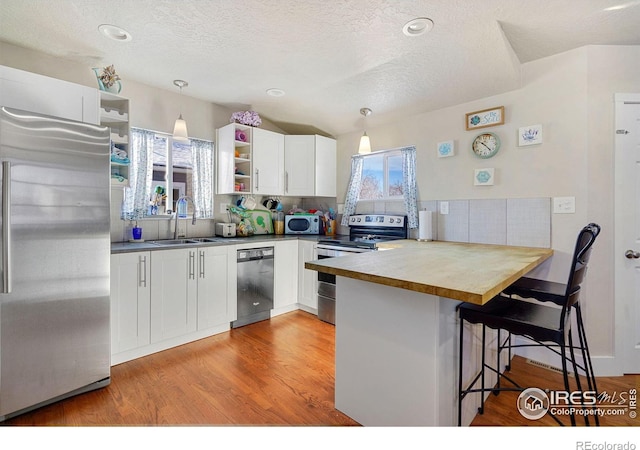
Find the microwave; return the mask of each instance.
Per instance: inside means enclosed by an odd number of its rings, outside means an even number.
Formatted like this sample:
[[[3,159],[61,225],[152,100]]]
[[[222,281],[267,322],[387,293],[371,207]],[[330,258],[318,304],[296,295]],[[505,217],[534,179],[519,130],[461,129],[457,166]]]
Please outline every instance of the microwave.
[[[285,215],[285,234],[319,234],[319,222],[320,220],[318,215],[308,214],[297,214],[293,215]]]

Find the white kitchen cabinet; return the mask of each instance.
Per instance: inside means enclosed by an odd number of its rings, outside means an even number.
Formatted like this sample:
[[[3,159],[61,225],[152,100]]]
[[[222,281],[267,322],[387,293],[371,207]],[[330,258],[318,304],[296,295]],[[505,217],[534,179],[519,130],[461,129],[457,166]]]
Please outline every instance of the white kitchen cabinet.
[[[0,66],[0,99],[3,106],[94,124],[99,124],[98,109],[99,102],[97,89],[5,66]]]
[[[156,251],[152,252],[151,279],[151,343],[155,343],[197,331],[197,249],[188,248]]]
[[[252,135],[253,185],[253,193],[261,195],[284,195],[284,135],[271,131],[258,128],[254,128]]]
[[[298,291],[298,239],[286,240],[274,242],[274,313],[277,314],[294,310],[296,307]]]
[[[139,348],[150,343],[150,274],[151,256],[150,252],[129,253],[115,254],[111,256],[111,348],[112,358],[116,364],[120,362],[118,354]]]
[[[109,127],[111,141],[117,149],[124,151],[128,162],[118,161],[114,161],[113,156],[111,163],[111,182],[112,186],[128,186],[129,175],[130,141],[130,136],[129,99],[108,92],[100,91],[100,105],[99,116],[101,125]]]
[[[293,196],[317,196],[336,197],[336,173],[337,149],[335,140],[327,137],[316,135],[285,135],[285,180],[284,195]]]
[[[316,243],[312,241],[307,241],[299,238],[298,243],[298,301],[302,309],[313,314],[317,314],[317,286],[318,272],[310,270],[305,268],[305,262],[317,259]]]
[[[245,193],[252,193],[252,166],[251,162],[252,146],[252,127],[240,124],[231,123],[217,130],[216,170],[217,178],[217,187],[216,191],[218,194]],[[237,138],[244,137],[244,140]]]
[[[201,330],[222,324],[228,324],[237,319],[237,286],[236,253],[235,246],[226,245],[213,247],[202,247],[197,250],[197,329]]]

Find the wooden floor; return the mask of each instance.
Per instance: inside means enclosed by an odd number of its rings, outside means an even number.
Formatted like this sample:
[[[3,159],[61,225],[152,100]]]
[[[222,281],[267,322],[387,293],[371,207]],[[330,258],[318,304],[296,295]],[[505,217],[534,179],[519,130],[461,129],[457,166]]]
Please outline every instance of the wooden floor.
[[[356,422],[334,408],[334,327],[301,310],[270,319],[192,343],[112,367],[112,380],[108,387],[56,403],[6,421],[4,425],[67,426],[137,425],[289,425],[358,426]],[[543,420],[532,422],[520,416],[509,393],[502,394],[487,401],[485,414],[476,418],[473,425],[556,425]],[[515,377],[538,386],[541,380],[550,380],[557,374],[517,359],[512,371]],[[621,377],[601,380],[598,388],[620,391],[638,387],[638,377]],[[602,425],[638,425],[637,420],[619,418],[602,420]]]

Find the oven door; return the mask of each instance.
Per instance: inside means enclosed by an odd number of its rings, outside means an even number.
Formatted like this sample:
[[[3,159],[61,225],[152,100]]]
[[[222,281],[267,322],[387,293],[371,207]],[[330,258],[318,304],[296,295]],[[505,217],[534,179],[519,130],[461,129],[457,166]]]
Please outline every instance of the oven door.
[[[335,325],[335,306],[336,296],[335,291],[336,279],[335,275],[318,272],[318,286],[317,290],[318,310],[318,318],[324,321]],[[318,259],[323,259],[349,255],[366,252],[375,251],[375,248],[367,248],[349,247],[326,245],[317,245],[317,253]]]

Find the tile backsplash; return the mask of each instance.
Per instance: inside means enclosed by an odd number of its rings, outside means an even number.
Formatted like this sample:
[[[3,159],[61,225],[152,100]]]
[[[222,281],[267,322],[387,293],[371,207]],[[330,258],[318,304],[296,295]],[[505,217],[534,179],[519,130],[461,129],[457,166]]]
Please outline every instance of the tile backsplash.
[[[419,210],[434,211],[438,223],[434,230],[434,239],[444,241],[480,243],[551,248],[551,222],[552,202],[550,197],[536,198],[483,199],[425,201],[418,204]],[[395,202],[364,202],[359,204],[356,210],[358,214],[374,213],[405,214],[403,202]],[[410,230],[410,238],[417,238],[417,229]],[[348,228],[344,227],[343,233],[348,233]],[[447,214],[442,214],[443,210],[447,210]]]

